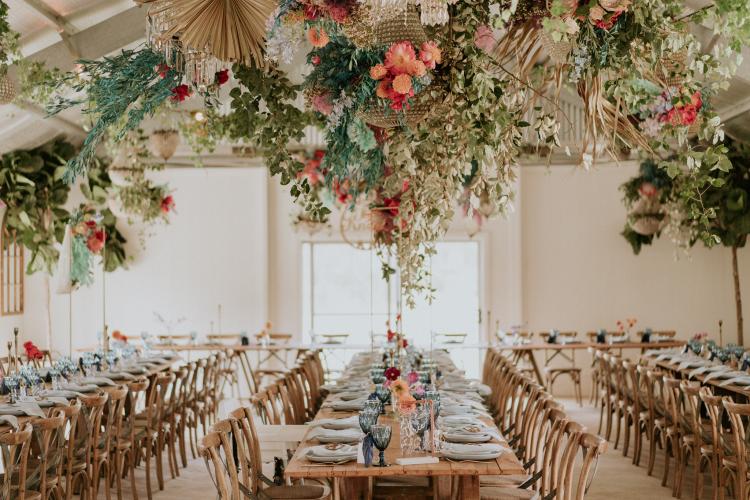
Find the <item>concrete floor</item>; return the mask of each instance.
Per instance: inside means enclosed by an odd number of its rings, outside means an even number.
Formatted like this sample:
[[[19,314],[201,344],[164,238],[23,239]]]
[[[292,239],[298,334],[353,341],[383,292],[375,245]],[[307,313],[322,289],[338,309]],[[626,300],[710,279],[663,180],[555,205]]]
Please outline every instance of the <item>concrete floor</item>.
[[[646,472],[649,443],[645,442],[641,463],[639,467],[632,464],[632,442],[628,457],[623,457],[621,444],[616,450],[611,442],[609,449],[601,458],[597,468],[594,480],[585,500],[629,500],[633,499],[666,500],[673,498],[671,494],[671,476],[667,487],[661,487],[661,478],[664,468],[663,452],[658,450],[655,470],[653,476],[649,477]],[[183,469],[179,478],[165,480],[165,490],[154,494],[154,499],[163,500],[216,499],[216,491],[206,471],[203,461],[199,459],[191,461],[187,469]],[[598,430],[598,412],[590,406],[579,407],[573,400],[561,399],[569,415],[593,432]],[[693,499],[693,468],[689,465],[685,478],[682,498]],[[140,499],[145,497],[145,475],[141,468],[136,475]],[[706,473],[703,499],[711,498],[711,486],[710,477]],[[131,498],[127,480],[123,498]],[[165,475],[170,475],[165,463]],[[103,491],[98,497],[103,499]]]

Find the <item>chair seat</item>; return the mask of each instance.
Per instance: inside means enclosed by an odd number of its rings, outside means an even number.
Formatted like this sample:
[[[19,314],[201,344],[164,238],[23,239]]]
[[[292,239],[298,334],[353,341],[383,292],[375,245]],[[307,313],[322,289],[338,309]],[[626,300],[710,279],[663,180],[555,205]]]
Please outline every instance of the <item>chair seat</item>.
[[[527,490],[515,488],[497,487],[480,487],[480,498],[483,500],[510,500],[514,499],[531,500],[538,500],[540,497],[538,492],[531,490]]]
[[[575,372],[580,373],[582,369],[577,367],[569,367],[551,368],[545,367],[544,370],[545,372],[550,374],[557,373],[566,373]]]
[[[480,486],[491,486],[510,487],[517,486],[522,484],[532,477],[529,475],[522,474],[518,475],[484,475],[480,476]]]
[[[330,495],[330,488],[324,485],[285,485],[281,486],[274,486],[261,490],[261,497],[273,500],[291,499],[298,500],[316,500],[325,498]]]

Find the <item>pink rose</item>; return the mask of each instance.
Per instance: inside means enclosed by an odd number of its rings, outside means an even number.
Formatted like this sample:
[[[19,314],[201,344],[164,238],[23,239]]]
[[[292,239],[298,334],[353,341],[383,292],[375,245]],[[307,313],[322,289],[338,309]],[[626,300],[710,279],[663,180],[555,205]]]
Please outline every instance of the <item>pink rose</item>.
[[[496,44],[496,41],[492,30],[489,26],[485,25],[480,25],[475,33],[474,39],[474,43],[476,47],[488,53],[492,51]]]

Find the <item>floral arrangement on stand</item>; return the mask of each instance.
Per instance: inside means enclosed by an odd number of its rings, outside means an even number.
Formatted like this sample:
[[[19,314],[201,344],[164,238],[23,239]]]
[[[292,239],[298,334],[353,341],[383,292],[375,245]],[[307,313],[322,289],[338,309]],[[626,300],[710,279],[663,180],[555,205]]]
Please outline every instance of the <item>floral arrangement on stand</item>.
[[[71,259],[70,278],[73,286],[90,285],[93,281],[93,271],[95,263],[95,256],[102,255],[105,245],[107,234],[100,215],[95,213],[90,207],[84,207],[71,214],[70,225],[72,234],[71,247]]]

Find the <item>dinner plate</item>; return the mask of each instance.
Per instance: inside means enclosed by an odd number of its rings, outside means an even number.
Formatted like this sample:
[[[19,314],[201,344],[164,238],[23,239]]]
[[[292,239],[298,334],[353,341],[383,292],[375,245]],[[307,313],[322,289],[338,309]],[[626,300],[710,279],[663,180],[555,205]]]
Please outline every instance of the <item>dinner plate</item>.
[[[497,458],[508,450],[502,446],[492,443],[470,444],[445,443],[441,453],[442,456],[453,460],[491,460]]]
[[[327,444],[330,443],[338,444],[355,443],[359,441],[362,437],[362,435],[359,429],[346,429],[340,430],[320,429],[314,436],[319,442]]]
[[[443,435],[446,441],[457,443],[484,443],[489,441],[493,438],[490,434],[483,432],[468,432],[458,430],[460,431],[446,431]]]
[[[311,447],[305,452],[305,456],[310,462],[337,464],[345,463],[357,459],[357,448],[353,446],[344,444],[329,444]]]

